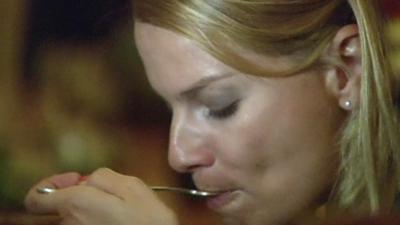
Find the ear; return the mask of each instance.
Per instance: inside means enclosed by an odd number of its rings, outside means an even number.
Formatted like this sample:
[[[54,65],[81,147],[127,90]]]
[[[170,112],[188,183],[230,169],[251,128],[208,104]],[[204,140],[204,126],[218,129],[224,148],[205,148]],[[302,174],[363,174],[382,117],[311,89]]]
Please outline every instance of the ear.
[[[345,110],[351,111],[359,106],[360,98],[360,91],[362,67],[361,58],[361,49],[358,29],[357,25],[353,24],[351,25],[347,25],[343,27],[337,32],[328,49],[323,56],[327,60],[330,65],[327,71],[326,78],[326,83],[328,88],[338,100],[339,106]]]

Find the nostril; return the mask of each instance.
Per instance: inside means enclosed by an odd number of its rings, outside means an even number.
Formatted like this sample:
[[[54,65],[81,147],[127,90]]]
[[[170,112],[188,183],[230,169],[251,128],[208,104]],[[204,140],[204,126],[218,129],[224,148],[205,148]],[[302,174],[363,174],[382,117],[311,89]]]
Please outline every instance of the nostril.
[[[187,167],[186,171],[191,172],[195,171],[197,168],[204,167],[201,165],[192,165]]]

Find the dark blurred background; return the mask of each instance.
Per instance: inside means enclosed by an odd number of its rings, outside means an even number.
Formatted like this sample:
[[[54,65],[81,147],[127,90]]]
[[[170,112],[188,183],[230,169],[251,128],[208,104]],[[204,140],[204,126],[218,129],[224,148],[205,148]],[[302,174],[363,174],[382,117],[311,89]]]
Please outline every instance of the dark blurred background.
[[[130,0],[1,0],[0,5],[1,18],[0,23],[0,64],[0,156],[0,224],[42,224],[51,223],[48,218],[28,215],[23,210],[23,198],[29,188],[43,177],[67,171],[77,171],[83,174],[87,174],[99,167],[109,167],[121,173],[137,176],[150,185],[162,185],[191,186],[190,179],[176,174],[169,168],[166,160],[170,114],[165,105],[151,90],[147,81],[133,41],[133,29]],[[160,193],[160,197],[178,212],[184,224],[211,224],[218,220],[206,209],[201,201],[171,194]],[[197,221],[191,221],[194,216]]]
[[[168,137],[168,127],[170,114],[162,101],[151,91],[134,45],[131,12],[131,0],[1,0],[0,5],[0,69],[0,224],[8,225],[25,224],[50,224],[49,218],[32,216],[25,213],[22,204],[24,195],[33,184],[42,178],[57,173],[68,171],[77,171],[83,174],[87,174],[99,167],[109,167],[119,172],[140,177],[150,185],[167,185],[190,186],[190,180],[186,177],[178,176],[168,167],[166,158]],[[159,196],[181,215],[182,224],[217,224],[218,219],[206,209],[201,201],[171,194],[163,193]],[[394,20],[387,31],[394,44],[394,49],[400,49],[400,22]],[[395,0],[381,0],[386,3],[387,12],[394,18],[399,15],[399,3]],[[400,72],[400,53],[393,52],[393,61]]]

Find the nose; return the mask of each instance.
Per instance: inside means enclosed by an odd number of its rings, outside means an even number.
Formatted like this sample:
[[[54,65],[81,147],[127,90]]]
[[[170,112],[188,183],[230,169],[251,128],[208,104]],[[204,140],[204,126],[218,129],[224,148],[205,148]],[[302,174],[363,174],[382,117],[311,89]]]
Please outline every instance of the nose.
[[[184,173],[192,172],[199,168],[208,167],[214,164],[215,160],[212,150],[209,145],[207,135],[204,128],[204,124],[193,116],[190,116],[186,111],[180,110],[182,111],[174,111],[171,124],[170,135],[169,150],[168,157],[170,166],[177,171]]]

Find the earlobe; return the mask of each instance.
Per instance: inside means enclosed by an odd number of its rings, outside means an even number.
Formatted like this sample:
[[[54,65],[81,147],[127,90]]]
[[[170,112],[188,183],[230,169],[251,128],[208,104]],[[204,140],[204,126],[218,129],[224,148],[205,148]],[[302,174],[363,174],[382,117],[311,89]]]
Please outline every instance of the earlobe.
[[[329,73],[327,75],[327,86],[337,99],[340,107],[345,110],[352,111],[358,107],[360,99],[360,89],[362,69],[360,40],[358,33],[358,29],[356,25],[347,25],[340,29],[335,36],[327,53],[328,61],[330,65]]]

